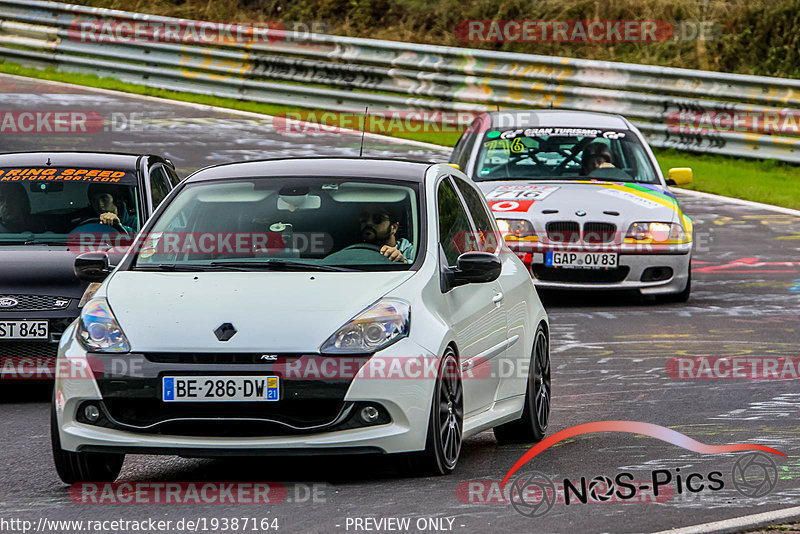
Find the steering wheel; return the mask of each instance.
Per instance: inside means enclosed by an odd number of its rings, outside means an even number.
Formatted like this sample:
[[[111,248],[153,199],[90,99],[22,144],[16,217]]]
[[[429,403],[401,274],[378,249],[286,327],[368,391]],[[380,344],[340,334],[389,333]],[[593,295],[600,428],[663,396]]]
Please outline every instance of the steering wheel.
[[[371,250],[380,253],[381,247],[380,246],[368,243],[357,243],[346,247],[341,251],[350,250]]]
[[[616,167],[600,167],[593,170],[587,175],[589,178],[600,179],[606,179],[610,180],[617,179],[627,181],[634,181],[633,177],[625,171]]]
[[[81,221],[75,228],[85,225],[90,224],[103,224],[98,216],[92,218],[88,218]],[[111,225],[104,225],[109,226],[115,230],[120,233],[129,234],[129,232],[123,228],[120,222],[116,222]]]
[[[326,257],[324,263],[336,264],[339,262],[349,265],[384,263],[393,263],[390,259],[380,253],[381,246],[366,243],[357,243],[346,247]],[[370,252],[378,254],[374,257]],[[368,252],[358,252],[360,251],[370,251]]]

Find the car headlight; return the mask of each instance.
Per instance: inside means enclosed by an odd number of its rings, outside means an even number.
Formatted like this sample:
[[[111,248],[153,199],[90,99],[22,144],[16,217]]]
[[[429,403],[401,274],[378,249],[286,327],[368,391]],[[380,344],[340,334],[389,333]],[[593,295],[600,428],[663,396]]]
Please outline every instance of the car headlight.
[[[321,347],[321,352],[329,354],[336,353],[372,353],[384,348],[408,335],[410,322],[410,309],[409,304],[403,301],[394,299],[382,299],[353,318],[335,332]]]
[[[497,219],[498,228],[505,241],[530,241],[535,242],[539,240],[536,234],[533,226],[529,221],[521,219]]]
[[[115,318],[107,302],[103,299],[95,299],[86,304],[79,318],[76,332],[78,341],[88,350],[94,352],[105,352],[122,353],[130,351],[130,345]]]
[[[650,222],[634,222],[629,228],[625,238],[625,243],[644,243],[677,244],[687,243],[687,239],[682,225],[678,223]]]
[[[82,308],[85,304],[91,300],[102,284],[98,282],[93,282],[88,285],[78,304],[78,308]]]

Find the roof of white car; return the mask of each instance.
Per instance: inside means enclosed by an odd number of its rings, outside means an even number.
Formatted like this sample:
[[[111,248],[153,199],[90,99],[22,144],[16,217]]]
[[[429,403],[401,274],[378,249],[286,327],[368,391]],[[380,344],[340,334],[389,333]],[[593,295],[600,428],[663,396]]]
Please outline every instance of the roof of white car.
[[[383,158],[308,157],[304,158],[280,158],[220,164],[201,169],[188,177],[187,182],[253,177],[318,177],[322,176],[333,177],[367,177],[377,179],[393,179],[420,182],[424,180],[426,170],[435,163]]]
[[[492,128],[543,127],[608,128],[619,129],[630,129],[629,123],[621,115],[594,112],[559,110],[503,110],[489,113]]]

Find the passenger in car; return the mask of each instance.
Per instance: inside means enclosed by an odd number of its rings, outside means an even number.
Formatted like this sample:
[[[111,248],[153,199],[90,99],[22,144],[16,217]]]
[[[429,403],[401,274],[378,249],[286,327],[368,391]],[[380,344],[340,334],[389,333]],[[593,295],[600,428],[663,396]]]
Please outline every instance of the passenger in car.
[[[405,263],[413,262],[414,247],[412,243],[404,238],[397,239],[396,235],[400,225],[400,217],[394,209],[384,206],[370,206],[360,211],[359,218],[361,230],[361,237],[364,242],[381,247],[379,252],[394,262]]]
[[[11,233],[32,232],[37,233],[45,231],[44,224],[31,215],[31,208],[28,196],[23,185],[19,183],[5,183],[0,185],[0,232]]]

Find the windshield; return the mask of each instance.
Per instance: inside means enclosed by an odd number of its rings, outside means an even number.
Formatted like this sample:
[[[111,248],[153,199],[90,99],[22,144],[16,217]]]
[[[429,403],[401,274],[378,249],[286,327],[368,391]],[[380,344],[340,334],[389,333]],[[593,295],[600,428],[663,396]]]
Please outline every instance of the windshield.
[[[571,128],[529,128],[525,129],[489,130],[485,135],[477,161],[474,176],[475,181],[516,179],[541,180],[586,178],[593,179],[631,182],[658,183],[657,175],[643,146],[630,131]]]
[[[417,256],[420,229],[417,185],[398,185],[373,179],[327,178],[255,178],[188,184],[171,203],[140,242],[133,268],[159,270],[379,270],[408,269]]]
[[[0,168],[0,243],[5,244],[31,244],[44,242],[65,243],[76,235],[107,234],[134,234],[140,227],[140,205],[135,175],[125,171],[104,169],[78,168]]]

